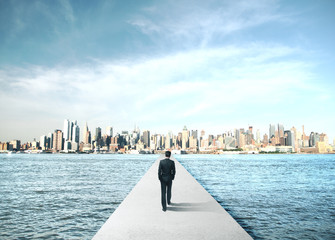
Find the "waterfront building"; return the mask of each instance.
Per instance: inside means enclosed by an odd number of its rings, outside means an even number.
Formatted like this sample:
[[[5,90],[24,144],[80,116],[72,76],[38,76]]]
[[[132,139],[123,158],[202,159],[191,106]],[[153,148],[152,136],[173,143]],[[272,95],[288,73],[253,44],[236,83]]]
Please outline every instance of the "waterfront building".
[[[58,152],[62,150],[63,148],[63,132],[60,130],[55,130],[53,134],[53,151]]]
[[[257,144],[261,143],[260,132],[259,128],[258,130],[257,128],[256,135],[256,142]]]
[[[39,148],[39,142],[37,142],[34,138],[34,140],[31,145],[31,149],[34,150],[38,150]]]
[[[269,139],[273,139],[271,138],[275,137],[275,125],[270,124],[269,131]]]
[[[236,147],[236,143],[234,138],[230,136],[226,136],[224,140],[224,143],[225,149],[235,149]]]
[[[242,132],[240,128],[240,135],[239,139],[240,139],[239,147],[242,148],[246,145],[246,138],[244,133],[244,129]]]
[[[144,132],[143,130],[143,141],[145,148],[150,148],[150,138],[151,140],[150,136],[150,132],[149,130],[145,130]]]
[[[263,136],[263,146],[266,147],[267,146],[269,142],[268,136],[269,135],[265,134]]]
[[[44,135],[40,137],[40,147],[42,150],[46,150],[47,148],[47,137]]]
[[[295,142],[294,138],[295,140],[294,132],[293,132],[290,130],[286,130],[284,133],[285,140],[285,144],[283,145],[288,146],[292,146],[292,147],[295,151]]]
[[[64,151],[68,151],[72,149],[71,143],[73,143],[69,140],[68,140],[64,142]]]
[[[189,129],[188,131],[185,125],[182,132],[182,149],[186,150],[189,146]]]
[[[318,140],[321,142],[326,142],[324,143],[329,144],[329,140],[327,134],[321,133],[319,136],[320,139]]]
[[[21,141],[19,140],[13,140],[9,143],[11,146],[12,150],[17,151],[19,151],[21,147]]]
[[[75,122],[72,126],[72,137],[71,139],[73,143],[75,143],[79,144],[80,133],[80,129],[77,123],[77,121],[75,121]]]
[[[240,133],[238,129],[234,129],[234,136],[236,140],[236,147],[238,147],[239,149],[240,145]]]
[[[197,138],[194,138],[194,137],[192,134],[189,139],[189,149],[193,151],[196,151],[197,149]]]
[[[318,149],[318,153],[328,153],[332,152],[332,148],[329,144],[325,142],[319,142],[321,141],[317,142],[316,143],[316,148]]]
[[[91,142],[91,132],[90,132],[86,121],[85,126],[83,132],[83,140],[84,144],[90,144]]]
[[[113,127],[109,126],[106,128],[106,133],[109,137],[113,137]]]
[[[49,149],[53,149],[53,133],[49,133],[48,135],[48,139],[47,140],[48,144],[47,148]]]
[[[65,119],[64,122],[63,133],[64,137],[64,141],[67,141],[71,139],[71,135],[70,122],[68,119]]]
[[[309,138],[309,147],[315,147],[316,143],[315,133],[313,132],[311,132]]]
[[[101,128],[99,127],[96,128],[95,139],[94,138],[95,142],[95,144],[98,148],[99,147],[102,145],[102,139]]]

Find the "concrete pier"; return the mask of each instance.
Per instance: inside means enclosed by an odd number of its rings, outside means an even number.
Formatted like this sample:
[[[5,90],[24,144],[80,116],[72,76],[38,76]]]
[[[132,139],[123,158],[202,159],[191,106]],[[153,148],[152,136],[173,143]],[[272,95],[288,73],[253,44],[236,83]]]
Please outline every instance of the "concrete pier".
[[[120,239],[141,239],[145,240],[158,239],[162,240],[167,239],[199,240],[208,239],[252,239],[248,234],[216,201],[186,170],[179,162],[172,158],[175,162],[176,166],[176,175],[172,187],[172,194],[171,205],[167,207],[167,211],[163,213],[161,204],[160,183],[158,179],[158,167],[159,161],[164,157],[160,157],[152,166],[101,228],[93,238],[94,240],[109,239],[117,240]]]

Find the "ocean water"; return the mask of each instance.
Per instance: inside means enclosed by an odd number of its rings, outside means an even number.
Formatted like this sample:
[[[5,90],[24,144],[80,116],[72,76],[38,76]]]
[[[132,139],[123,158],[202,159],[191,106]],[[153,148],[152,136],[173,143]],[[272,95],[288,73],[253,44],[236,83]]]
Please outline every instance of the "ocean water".
[[[201,184],[239,223],[254,239],[335,239],[335,155],[288,155],[182,155],[177,158],[182,164]]]
[[[154,155],[130,155],[102,154],[98,155],[74,154],[14,154],[10,155],[0,154],[0,239],[91,239],[158,157]]]
[[[158,155],[121,155],[106,154],[94,155],[30,154],[5,155],[0,153],[0,239],[91,239],[158,157]],[[335,155],[175,155],[176,158],[237,221],[254,239],[335,239]]]

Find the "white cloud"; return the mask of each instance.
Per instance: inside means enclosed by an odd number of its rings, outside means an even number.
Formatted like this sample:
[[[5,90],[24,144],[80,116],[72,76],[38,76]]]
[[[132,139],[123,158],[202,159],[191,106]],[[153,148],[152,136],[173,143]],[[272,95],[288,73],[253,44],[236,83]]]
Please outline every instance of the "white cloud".
[[[251,113],[261,114],[262,109],[281,108],[277,111],[294,112],[288,102],[301,101],[308,103],[313,100],[306,98],[306,94],[320,95],[324,96],[328,89],[310,89],[313,85],[308,64],[291,57],[300,54],[300,50],[278,46],[266,46],[253,44],[249,47],[240,48],[233,46],[222,48],[203,49],[185,52],[160,58],[146,59],[137,59],[136,61],[110,62],[74,67],[64,67],[48,68],[33,66],[26,69],[10,68],[1,70],[1,85],[5,86],[1,91],[0,100],[8,104],[0,106],[0,111],[10,113],[14,112],[18,113],[22,112],[26,115],[32,115],[46,123],[51,118],[58,118],[61,123],[63,118],[68,118],[91,122],[95,125],[114,125],[123,128],[131,127],[135,122],[146,128],[162,128],[166,126],[181,126],[187,123],[208,122],[218,125],[222,122],[233,123],[235,118],[242,116],[244,111],[248,118],[258,118]],[[248,119],[239,119],[244,123]]]
[[[265,23],[274,22],[288,22],[288,17],[278,12],[279,7],[277,1],[243,1],[196,1],[185,1],[179,2],[171,1],[165,1],[158,3],[154,6],[150,6],[143,9],[142,14],[134,16],[127,22],[137,28],[145,34],[159,41],[163,39],[167,42],[173,42],[186,45],[193,44],[197,46],[205,47],[214,42],[221,41],[227,36],[242,30],[261,25]],[[173,11],[165,10],[167,9],[173,9]]]

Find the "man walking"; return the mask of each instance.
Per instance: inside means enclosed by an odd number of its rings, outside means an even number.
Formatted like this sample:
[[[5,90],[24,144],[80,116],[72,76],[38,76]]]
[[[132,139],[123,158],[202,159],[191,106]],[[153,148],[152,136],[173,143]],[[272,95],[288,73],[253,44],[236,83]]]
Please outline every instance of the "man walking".
[[[174,180],[175,172],[175,165],[174,161],[170,160],[171,152],[166,150],[165,155],[166,158],[160,161],[158,171],[158,177],[160,181],[161,185],[161,197],[162,209],[165,213],[166,209],[166,201],[169,205],[171,202],[171,196],[172,180]]]

